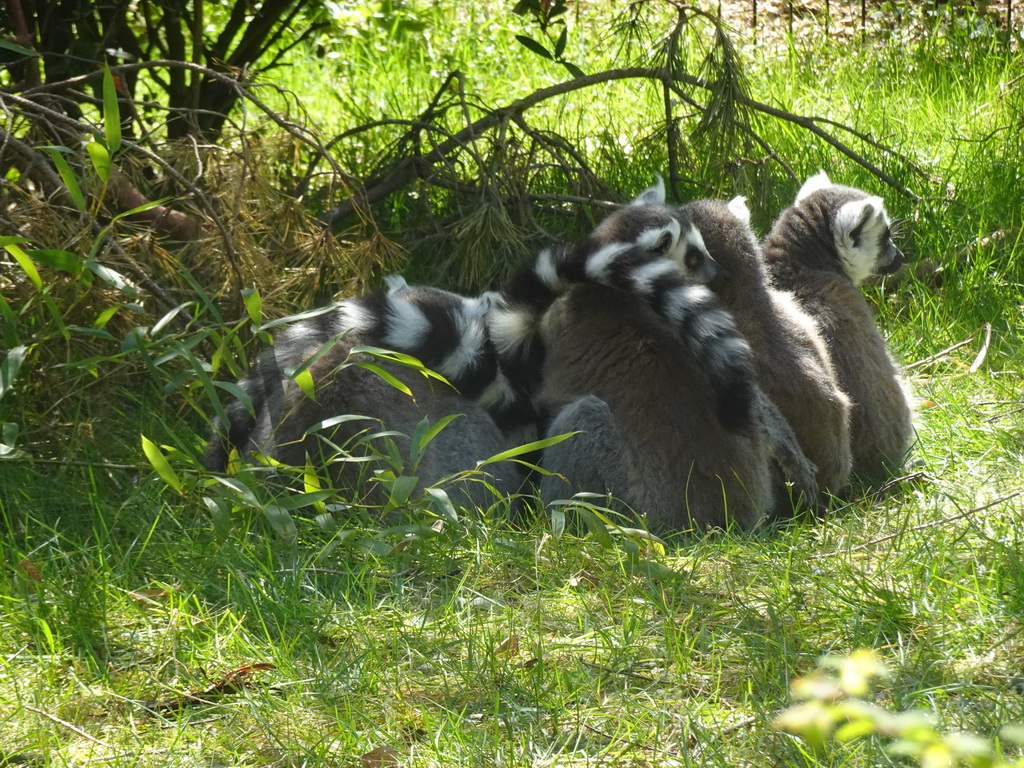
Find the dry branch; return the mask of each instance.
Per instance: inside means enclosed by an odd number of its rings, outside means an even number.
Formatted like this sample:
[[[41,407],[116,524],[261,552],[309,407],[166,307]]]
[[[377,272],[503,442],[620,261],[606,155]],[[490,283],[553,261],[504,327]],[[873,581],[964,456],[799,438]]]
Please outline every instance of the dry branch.
[[[712,91],[713,83],[685,73],[673,72],[666,68],[627,67],[591,74],[543,88],[506,106],[491,109],[425,154],[408,155],[399,159],[393,167],[354,190],[352,197],[326,213],[324,219],[334,230],[362,206],[373,205],[418,179],[429,178],[435,165],[450,161],[453,152],[507,120],[521,120],[524,112],[550,99],[613,81],[637,79],[668,84],[673,92],[692,103],[683,86]],[[818,124],[823,123],[848,132],[860,140],[905,162],[910,162],[900,154],[852,128],[832,120],[798,115],[747,97],[738,97],[739,103],[752,111],[797,125],[819,137],[886,184],[905,196],[916,199],[917,195]],[[762,147],[774,155],[762,140]]]

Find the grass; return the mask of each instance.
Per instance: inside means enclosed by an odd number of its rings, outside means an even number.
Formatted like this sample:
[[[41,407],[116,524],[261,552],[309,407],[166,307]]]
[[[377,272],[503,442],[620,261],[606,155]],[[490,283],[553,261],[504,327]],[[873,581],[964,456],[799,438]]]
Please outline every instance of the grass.
[[[301,517],[295,542],[276,537],[256,510],[234,510],[229,524],[214,524],[199,483],[176,495],[143,463],[138,433],[176,449],[171,462],[184,477],[199,438],[185,402],[196,393],[128,375],[77,399],[25,368],[17,389],[0,400],[4,421],[46,423],[41,403],[69,396],[74,409],[59,409],[64,464],[0,464],[0,764],[317,766],[382,764],[378,748],[389,746],[403,765],[866,766],[903,764],[871,740],[829,745],[822,752],[770,725],[790,703],[789,682],[813,669],[819,656],[874,647],[895,671],[876,693],[883,707],[929,709],[943,730],[967,729],[993,739],[1002,723],[1024,721],[1020,660],[1024,654],[1024,568],[1021,564],[1024,432],[1020,413],[1024,238],[1021,146],[1012,137],[1024,114],[1024,92],[1010,83],[1021,62],[983,39],[915,47],[821,47],[744,51],[755,98],[849,123],[886,140],[928,171],[927,181],[895,162],[884,166],[924,199],[915,203],[887,193],[891,210],[907,221],[909,254],[933,268],[868,290],[896,354],[910,364],[972,337],[972,342],[911,371],[921,406],[911,476],[884,493],[859,488],[826,519],[798,521],[753,534],[680,535],[662,552],[638,558],[626,540],[606,548],[583,528],[553,538],[543,517],[511,523],[500,505],[485,519],[464,518],[435,537],[408,538],[363,519],[334,534]],[[303,100],[324,125],[419,111],[430,93],[429,47],[393,39],[384,52],[353,32],[334,61],[347,90],[328,85]],[[468,18],[439,12],[426,18],[432,46],[471,73],[473,90],[489,103],[503,103],[562,74],[514,45],[507,15]],[[657,97],[618,89],[577,108],[579,139],[608,179],[641,188],[662,160],[648,148],[620,144]],[[693,193],[748,194],[762,230],[797,189],[774,165],[694,168]],[[763,136],[805,176],[823,166],[838,180],[883,192],[875,179],[788,125],[764,123]],[[573,60],[605,64],[606,49],[583,33],[573,38]],[[395,203],[394,224],[411,227],[419,210]],[[983,359],[984,323],[993,328]]]

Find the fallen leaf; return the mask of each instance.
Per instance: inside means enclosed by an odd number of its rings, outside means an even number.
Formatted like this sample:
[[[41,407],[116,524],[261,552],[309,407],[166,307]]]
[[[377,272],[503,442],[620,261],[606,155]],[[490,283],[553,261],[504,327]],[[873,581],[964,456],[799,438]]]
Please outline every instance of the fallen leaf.
[[[25,558],[19,564],[19,569],[23,575],[33,581],[40,582],[42,581],[41,571],[38,565],[32,560]]]
[[[381,768],[382,766],[397,765],[399,764],[398,752],[392,747],[384,745],[364,754],[360,758],[362,768]]]
[[[584,583],[594,587],[599,586],[599,579],[587,570],[582,570],[577,574],[569,578],[569,585],[573,587],[579,586]]]
[[[511,634],[501,643],[494,649],[494,655],[506,654],[511,657],[513,656],[517,656],[519,652],[519,637],[515,634]]]

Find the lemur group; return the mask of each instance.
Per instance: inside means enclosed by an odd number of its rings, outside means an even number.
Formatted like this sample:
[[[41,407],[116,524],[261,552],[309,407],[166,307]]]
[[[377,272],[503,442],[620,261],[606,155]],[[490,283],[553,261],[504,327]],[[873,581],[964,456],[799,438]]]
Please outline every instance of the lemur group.
[[[651,531],[665,532],[735,526],[748,530],[803,508],[823,508],[853,482],[882,483],[903,466],[913,435],[910,392],[859,287],[868,276],[894,272],[901,264],[883,199],[819,175],[809,178],[763,240],[754,235],[745,198],[667,205],[662,180],[607,217],[580,243],[553,246],[519,269],[500,290],[469,298],[389,276],[385,291],[339,302],[286,326],[239,384],[246,397],[226,406],[227,424],[216,420],[205,458],[209,470],[225,471],[235,458],[246,463],[322,467],[340,493],[374,495],[374,458],[403,451],[420,486],[439,485],[466,508],[487,506],[499,495],[529,494],[543,502],[570,499],[577,493],[600,494]],[[515,461],[478,464],[519,444],[569,434],[532,458],[543,471],[528,473]],[[364,368],[363,344],[413,356],[441,377],[377,358]],[[443,426],[426,440],[423,423]]]

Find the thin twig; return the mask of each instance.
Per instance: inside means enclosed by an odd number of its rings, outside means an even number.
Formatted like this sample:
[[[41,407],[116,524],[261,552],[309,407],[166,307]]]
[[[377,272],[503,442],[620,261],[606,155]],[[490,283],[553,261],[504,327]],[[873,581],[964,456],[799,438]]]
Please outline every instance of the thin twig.
[[[905,366],[905,370],[911,370],[916,368],[925,366],[944,358],[952,352],[973,342],[974,336],[968,338],[932,355]]]
[[[40,715],[72,731],[83,738],[107,749],[116,749],[115,747],[91,735],[74,725],[46,711],[27,705],[23,705],[25,709]]]

